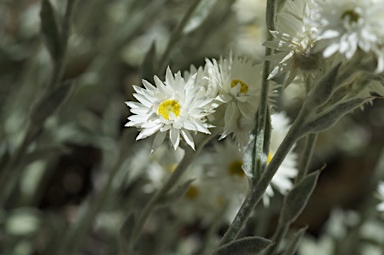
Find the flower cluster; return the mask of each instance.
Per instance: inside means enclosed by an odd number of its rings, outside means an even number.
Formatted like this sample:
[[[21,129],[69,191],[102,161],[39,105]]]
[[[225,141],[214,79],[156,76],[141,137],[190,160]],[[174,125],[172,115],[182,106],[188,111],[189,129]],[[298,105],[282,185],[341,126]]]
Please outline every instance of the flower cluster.
[[[342,0],[338,1],[326,0],[297,0],[295,1],[287,1],[283,9],[276,17],[276,31],[270,31],[274,39],[264,43],[265,46],[278,51],[277,53],[267,57],[267,60],[272,61],[275,65],[269,77],[271,79],[282,73],[289,73],[285,82],[286,86],[293,81],[299,70],[305,73],[317,71],[327,67],[321,64],[321,58],[329,63],[336,61],[350,60],[359,52],[358,59],[364,58],[373,59],[376,64],[375,68],[377,73],[384,71],[384,32],[382,28],[384,21],[384,2],[375,0]]]
[[[137,140],[156,134],[153,144],[153,151],[163,142],[167,135],[175,151],[182,140],[195,150],[194,136],[198,133],[210,134],[210,128],[216,127],[220,130],[222,139],[232,134],[241,149],[249,141],[249,133],[254,125],[254,120],[258,105],[261,82],[261,65],[252,63],[246,59],[232,56],[226,59],[222,58],[218,61],[214,59],[206,61],[206,65],[197,69],[193,67],[183,77],[180,72],[173,74],[169,67],[166,72],[165,81],[161,81],[156,75],[154,79],[156,86],[143,79],[144,88],[137,86],[133,87],[136,93],[133,95],[139,102],[127,102],[133,115],[128,117],[129,121],[125,126],[129,127],[134,126],[142,130],[137,137]]]
[[[226,139],[222,142],[216,142],[213,147],[205,149],[198,159],[189,166],[190,169],[184,174],[177,184],[180,186],[187,182],[192,181],[183,195],[173,204],[171,208],[175,215],[179,216],[181,220],[187,223],[191,223],[199,221],[203,224],[208,224],[212,222],[216,219],[224,223],[230,223],[234,218],[246,196],[248,188],[248,181],[243,170],[243,153],[232,139]],[[163,144],[152,154],[147,172],[146,170],[147,183],[144,187],[144,192],[152,192],[156,189],[160,188],[173,172],[185,153],[179,147],[173,154],[169,146]],[[290,151],[277,172],[263,197],[264,206],[269,206],[270,200],[274,195],[274,189],[284,196],[293,186],[292,178],[297,175],[297,156],[295,152]],[[284,113],[276,113],[270,116],[272,125],[270,151],[268,156],[269,162],[285,136],[289,128],[289,120]]]

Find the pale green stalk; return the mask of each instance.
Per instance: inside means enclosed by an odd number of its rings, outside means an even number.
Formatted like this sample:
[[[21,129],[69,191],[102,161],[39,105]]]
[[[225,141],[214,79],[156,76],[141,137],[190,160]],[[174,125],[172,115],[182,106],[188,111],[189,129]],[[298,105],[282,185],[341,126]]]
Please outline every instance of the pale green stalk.
[[[300,137],[301,130],[307,116],[308,116],[308,111],[305,103],[299,114],[283,141],[274,155],[272,159],[263,173],[259,182],[254,180],[251,186],[246,198],[241,207],[234,220],[225,234],[220,243],[222,245],[227,243],[235,239],[255,207],[261,199],[265,192],[273,177],[286,156]]]
[[[173,32],[168,42],[166,49],[163,54],[160,58],[160,62],[158,68],[157,73],[163,73],[169,61],[169,56],[171,52],[176,44],[182,37],[181,35],[184,28],[185,27],[192,16],[192,15],[198,6],[200,4],[201,0],[194,0],[193,2],[180,22]]]
[[[141,211],[140,216],[132,231],[132,235],[129,241],[128,248],[123,243],[120,247],[124,249],[122,254],[131,254],[134,250],[143,229],[145,223],[147,219],[155,208],[159,201],[159,199],[163,198],[166,194],[177,182],[183,174],[184,174],[188,167],[199,154],[208,141],[217,136],[218,129],[216,129],[205,139],[200,143],[196,151],[193,151],[189,146],[185,148],[185,154],[182,160],[165,184],[154,194],[148,202],[143,210]]]
[[[38,134],[42,128],[44,123],[33,123],[33,125],[29,119],[28,121],[27,127],[22,141],[10,158],[4,167],[0,172],[0,206],[4,206],[4,205],[18,182],[19,182],[21,174],[23,169],[20,165],[21,159],[26,153],[29,146],[33,140]],[[54,63],[54,68],[51,79],[47,87],[47,91],[52,90],[61,78],[64,68],[66,51],[69,34],[69,26],[72,12],[75,0],[68,0],[66,10],[62,27],[61,39],[62,47],[62,54],[59,61]]]
[[[256,136],[254,149],[254,153],[252,165],[253,165],[252,170],[256,175],[261,174],[261,170],[265,168],[266,162],[262,162],[263,155],[265,147],[265,130],[267,118],[268,106],[269,81],[267,78],[270,71],[270,61],[265,61],[263,66],[262,83],[259,108],[256,117],[256,126],[254,131]],[[262,192],[256,188],[261,186],[256,183],[259,179],[259,176],[254,176],[251,187],[236,217],[219,244],[222,245],[227,243],[235,239],[244,224],[248,218],[253,209],[256,205],[264,192],[264,189]],[[266,10],[267,40],[272,40],[272,36],[269,32],[270,30],[274,30],[274,24],[276,5],[276,0],[268,0]],[[265,53],[266,56],[270,55],[272,51],[270,48],[266,48]],[[291,147],[292,145],[287,144],[286,146]],[[260,179],[261,182],[266,180]],[[273,159],[275,159],[277,152]],[[269,182],[265,188],[268,186]]]

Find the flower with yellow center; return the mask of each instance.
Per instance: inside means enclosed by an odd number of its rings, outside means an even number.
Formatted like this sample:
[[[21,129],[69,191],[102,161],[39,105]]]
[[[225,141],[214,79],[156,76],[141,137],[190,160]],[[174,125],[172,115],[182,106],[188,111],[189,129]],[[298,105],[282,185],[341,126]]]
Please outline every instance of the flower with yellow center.
[[[322,52],[323,56],[327,58],[337,53],[343,56],[347,59],[351,59],[358,50],[367,53],[366,56],[374,55],[378,62],[376,71],[380,72],[384,71],[384,54],[382,50],[382,46],[384,42],[384,32],[382,28],[384,23],[384,2],[380,0],[340,0],[336,1],[330,0],[314,0],[314,4],[310,9],[311,14],[308,19],[310,25],[318,28],[312,35],[313,39],[318,41],[317,49]]]
[[[213,126],[206,122],[207,115],[211,114],[214,110],[211,105],[214,98],[207,95],[205,86],[200,86],[201,78],[197,79],[197,74],[190,74],[187,80],[182,77],[180,72],[173,74],[169,68],[166,70],[166,78],[164,83],[156,75],[154,79],[156,87],[144,79],[143,82],[144,87],[133,86],[135,91],[134,96],[139,102],[126,102],[130,108],[132,115],[128,117],[129,122],[124,126],[129,127],[133,126],[142,130],[137,137],[137,140],[145,138],[156,133],[152,148],[152,152],[162,143],[169,133],[170,142],[175,150],[179,145],[180,141],[184,140],[190,147],[195,148],[193,135],[199,132],[210,134],[209,128]]]
[[[220,138],[222,139],[231,134],[241,148],[245,146],[249,138],[249,133],[254,125],[254,117],[258,107],[261,87],[261,77],[262,65],[253,63],[248,59],[239,57],[235,57],[231,55],[227,58],[222,58],[218,61],[214,59],[210,60],[206,59],[207,79],[218,88],[218,94],[215,100],[224,113],[219,119],[224,123],[215,124],[223,127],[223,131]],[[274,93],[271,91],[270,96],[273,97]]]

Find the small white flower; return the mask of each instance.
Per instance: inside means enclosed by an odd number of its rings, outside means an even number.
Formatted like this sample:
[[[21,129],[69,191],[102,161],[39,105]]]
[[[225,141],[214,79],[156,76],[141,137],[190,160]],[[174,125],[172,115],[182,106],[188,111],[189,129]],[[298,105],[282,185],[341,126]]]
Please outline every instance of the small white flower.
[[[263,44],[265,46],[279,51],[279,52],[268,57],[265,59],[272,61],[275,65],[275,66],[267,79],[271,79],[282,73],[288,73],[288,76],[285,82],[285,85],[290,84],[297,75],[298,70],[308,71],[317,70],[318,62],[318,56],[313,51],[315,44],[315,40],[312,39],[311,35],[314,31],[314,28],[309,26],[305,21],[305,17],[309,15],[308,7],[305,1],[301,0],[297,0],[295,1],[287,1],[282,12],[277,13],[276,24],[276,31],[270,31],[275,40],[271,41],[268,41]]]
[[[287,155],[280,166],[273,178],[270,185],[268,186],[265,194],[263,197],[263,201],[265,205],[269,205],[269,198],[273,196],[274,194],[273,188],[278,190],[281,194],[285,194],[292,188],[293,184],[291,180],[293,178],[297,175],[297,155],[292,149]],[[289,120],[283,112],[276,113],[271,116],[271,124],[272,128],[271,133],[271,138],[269,152],[267,162],[268,163],[272,160],[273,156],[282,142],[286,135],[289,129]]]
[[[249,60],[243,58],[231,56],[227,59],[220,58],[219,63],[215,59],[206,61],[208,79],[218,87],[218,95],[215,100],[225,108],[222,119],[224,119],[223,130],[221,135],[221,139],[232,133],[239,146],[242,147],[248,142],[249,137],[249,133],[253,126],[255,115],[259,102],[261,83],[261,65],[252,64]]]
[[[378,199],[382,200],[381,201],[377,206],[378,207],[376,207],[378,211],[384,212],[384,181],[380,181],[377,188],[378,193],[377,196],[378,194]]]
[[[166,79],[164,83],[156,76],[154,78],[156,87],[144,79],[143,84],[145,89],[137,86],[133,86],[136,93],[133,96],[140,102],[128,102],[126,103],[131,109],[132,116],[128,117],[129,122],[124,126],[129,127],[134,126],[142,130],[137,137],[137,140],[142,139],[157,133],[153,144],[152,151],[156,149],[164,140],[168,132],[170,141],[175,150],[179,145],[181,136],[186,143],[194,149],[194,141],[191,133],[201,132],[206,134],[210,134],[208,128],[213,127],[206,123],[206,116],[212,112],[205,108],[213,99],[206,96],[206,92],[204,87],[198,86],[199,82],[196,78],[196,75],[192,75],[188,80],[184,80],[179,71],[174,76],[169,68],[166,70]]]
[[[340,0],[336,1],[330,0],[323,1],[315,0],[313,8],[311,8],[312,13],[309,19],[310,24],[319,29],[313,34],[313,38],[319,41],[317,47],[323,51],[323,56],[327,58],[338,52],[350,60],[358,48],[367,53],[374,53],[378,59],[377,71],[380,72],[384,70],[384,55],[381,49],[384,42],[384,33],[383,29],[384,17],[383,18],[384,5],[384,1],[368,0]]]

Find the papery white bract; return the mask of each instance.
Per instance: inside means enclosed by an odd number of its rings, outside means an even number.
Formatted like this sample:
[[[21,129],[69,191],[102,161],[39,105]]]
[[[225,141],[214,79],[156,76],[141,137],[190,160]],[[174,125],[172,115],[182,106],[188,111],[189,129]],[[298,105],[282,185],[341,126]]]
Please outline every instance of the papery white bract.
[[[308,25],[305,21],[307,16],[309,15],[308,6],[304,0],[298,0],[294,1],[287,1],[282,12],[276,14],[276,31],[270,31],[274,39],[263,44],[265,46],[276,50],[279,52],[266,57],[266,59],[272,61],[275,66],[267,79],[271,79],[282,73],[288,73],[288,76],[285,82],[285,85],[290,84],[296,76],[299,70],[308,71],[317,70],[318,64],[318,56],[313,51],[316,41],[312,39],[311,35],[315,30],[315,28]]]
[[[206,60],[207,71],[209,80],[218,87],[218,95],[215,101],[225,108],[224,119],[224,127],[220,138],[224,138],[232,133],[240,147],[244,147],[249,138],[249,133],[252,128],[259,101],[261,84],[261,65],[256,65],[247,59],[231,56],[226,59],[222,58],[218,61],[214,60]]]
[[[124,126],[129,127],[134,126],[142,130],[137,137],[137,140],[142,139],[157,133],[153,144],[152,151],[156,149],[164,140],[168,132],[170,141],[175,150],[179,145],[181,138],[191,147],[195,148],[193,137],[193,133],[199,132],[210,134],[209,128],[213,126],[206,123],[206,116],[212,112],[205,107],[210,104],[213,99],[206,96],[206,92],[204,87],[198,86],[199,81],[196,79],[196,75],[192,75],[185,81],[180,72],[173,75],[169,67],[167,68],[166,75],[166,79],[164,83],[156,76],[154,78],[156,87],[144,79],[143,82],[144,88],[133,86],[135,92],[133,96],[140,102],[128,102],[126,103],[131,109],[132,116],[128,117],[129,122]]]
[[[313,27],[319,28],[313,35],[314,40],[318,40],[318,49],[323,51],[323,56],[327,58],[338,52],[350,60],[355,53],[359,49],[367,53],[373,53],[378,58],[377,72],[382,72],[384,69],[384,55],[382,48],[384,41],[384,32],[383,28],[384,20],[384,2],[373,0],[337,0],[339,1],[327,0],[323,1],[315,0],[311,10],[312,14],[310,15],[309,22]]]

